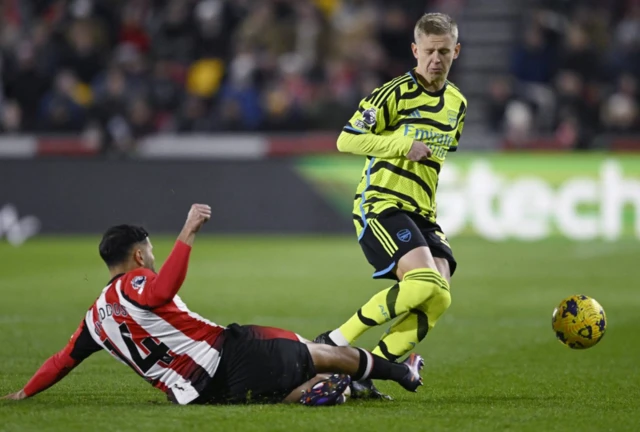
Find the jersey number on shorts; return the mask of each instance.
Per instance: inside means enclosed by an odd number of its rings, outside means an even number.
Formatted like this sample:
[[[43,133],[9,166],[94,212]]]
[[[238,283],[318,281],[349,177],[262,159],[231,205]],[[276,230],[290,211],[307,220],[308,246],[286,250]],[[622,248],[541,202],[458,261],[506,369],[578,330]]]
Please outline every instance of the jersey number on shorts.
[[[119,327],[121,335],[129,351],[131,360],[127,359],[116,350],[108,339],[103,342],[109,350],[131,366],[138,369],[145,375],[156,363],[162,362],[168,365],[175,359],[169,353],[169,347],[162,342],[156,343],[151,337],[143,339],[141,343],[149,353],[146,357],[142,357],[135,343],[131,337],[131,333],[126,323],[122,323]],[[132,361],[135,364],[131,365]]]

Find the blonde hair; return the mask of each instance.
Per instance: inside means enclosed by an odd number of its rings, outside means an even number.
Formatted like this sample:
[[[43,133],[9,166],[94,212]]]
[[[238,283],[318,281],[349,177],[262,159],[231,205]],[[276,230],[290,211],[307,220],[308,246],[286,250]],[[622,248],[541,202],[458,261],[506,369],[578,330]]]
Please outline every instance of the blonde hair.
[[[420,18],[416,24],[414,31],[414,37],[416,42],[422,34],[427,35],[443,35],[450,34],[457,43],[459,33],[457,24],[449,15],[441,13],[427,13]]]

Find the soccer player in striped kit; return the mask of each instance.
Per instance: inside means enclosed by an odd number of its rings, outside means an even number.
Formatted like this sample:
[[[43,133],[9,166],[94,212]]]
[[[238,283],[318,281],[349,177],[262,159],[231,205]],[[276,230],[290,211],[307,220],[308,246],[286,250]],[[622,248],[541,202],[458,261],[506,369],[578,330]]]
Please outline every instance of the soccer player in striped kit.
[[[393,285],[375,295],[339,328],[319,335],[314,341],[346,347],[369,329],[398,318],[379,342],[373,353],[394,362],[414,348],[434,326],[451,304],[450,280],[457,266],[447,238],[436,221],[436,192],[439,174],[448,153],[457,150],[466,117],[467,101],[459,89],[447,80],[449,70],[460,52],[457,24],[446,14],[430,13],[420,18],[415,27],[412,50],[418,64],[415,68],[376,89],[366,98],[362,100],[358,109],[344,128],[336,144],[340,151],[366,156],[362,177],[355,194],[353,217],[358,240],[367,259],[374,269],[373,278],[387,278],[395,281]],[[353,384],[353,396],[389,397],[376,390],[370,380]]]
[[[66,347],[48,359],[20,391],[7,395],[5,399],[19,400],[34,396],[54,385],[93,353],[105,350],[114,358],[132,369],[151,385],[165,393],[170,401],[177,404],[277,403],[281,402],[300,403],[311,406],[339,404],[345,401],[345,393],[352,379],[372,378],[394,380],[409,391],[415,391],[422,383],[419,372],[423,365],[423,359],[416,355],[401,364],[390,362],[361,349],[333,347],[310,342],[290,331],[263,326],[231,324],[227,327],[220,326],[189,310],[178,294],[187,273],[188,261],[196,234],[211,215],[210,206],[194,203],[171,253],[160,271],[155,273],[152,245],[144,228],[128,225],[114,226],[106,231],[98,249],[111,274],[111,279],[87,312]]]

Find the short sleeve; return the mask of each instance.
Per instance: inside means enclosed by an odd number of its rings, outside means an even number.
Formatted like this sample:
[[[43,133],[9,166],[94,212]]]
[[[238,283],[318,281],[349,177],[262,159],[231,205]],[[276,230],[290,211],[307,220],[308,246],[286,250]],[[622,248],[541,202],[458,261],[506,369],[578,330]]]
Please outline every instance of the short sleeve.
[[[148,297],[152,292],[152,285],[154,284],[157,277],[156,273],[148,269],[141,268],[128,273],[122,278],[121,291],[124,298],[131,303],[143,309],[150,309],[149,305],[150,303]]]

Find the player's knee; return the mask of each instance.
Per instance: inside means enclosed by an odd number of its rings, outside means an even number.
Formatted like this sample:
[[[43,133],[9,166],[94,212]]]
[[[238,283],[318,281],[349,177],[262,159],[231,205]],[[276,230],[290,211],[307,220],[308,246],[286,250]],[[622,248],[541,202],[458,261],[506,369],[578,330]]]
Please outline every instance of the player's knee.
[[[425,304],[432,313],[435,313],[438,317],[442,315],[450,307],[451,303],[451,295],[448,286],[441,285],[432,294]]]
[[[451,296],[448,290],[441,289],[434,297],[429,300],[429,302],[424,305],[426,309],[429,320],[429,327],[432,328],[436,323],[448,309],[451,304]]]
[[[402,282],[411,282],[412,288],[410,294],[411,300],[410,302],[412,307],[417,307],[427,302],[436,301],[445,305],[447,309],[450,304],[451,300],[448,288],[448,284],[445,279],[441,277],[439,273],[429,268],[410,271],[405,276]]]
[[[436,297],[435,301],[437,301],[440,305],[443,313],[451,306],[451,302],[452,300],[450,292],[447,285],[447,289],[440,289],[437,294]]]
[[[442,308],[443,314],[451,305],[452,300],[449,281],[443,277],[442,280],[442,284],[437,296]]]

